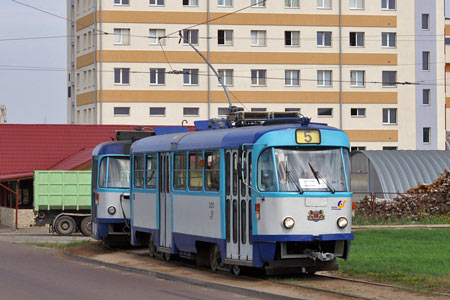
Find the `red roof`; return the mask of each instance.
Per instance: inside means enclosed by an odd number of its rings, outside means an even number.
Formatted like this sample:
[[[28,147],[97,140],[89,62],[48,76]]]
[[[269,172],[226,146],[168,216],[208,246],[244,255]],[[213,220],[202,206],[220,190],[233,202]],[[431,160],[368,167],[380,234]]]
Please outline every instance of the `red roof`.
[[[31,173],[35,170],[71,170],[90,160],[92,151],[95,146],[103,142],[110,141],[115,137],[115,130],[132,130],[137,126],[125,125],[66,125],[22,124],[0,124],[0,180],[16,178],[20,178]]]

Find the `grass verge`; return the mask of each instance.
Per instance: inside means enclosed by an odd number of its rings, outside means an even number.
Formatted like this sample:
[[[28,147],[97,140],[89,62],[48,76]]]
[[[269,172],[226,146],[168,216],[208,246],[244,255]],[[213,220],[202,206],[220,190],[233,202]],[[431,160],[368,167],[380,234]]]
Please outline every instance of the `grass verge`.
[[[85,241],[77,241],[65,243],[43,243],[33,242],[25,243],[28,245],[40,247],[51,248],[60,249],[72,247],[84,244],[90,243],[90,241],[83,240]]]
[[[396,283],[406,287],[428,292],[435,292],[450,293],[450,229],[401,229],[397,230],[371,230],[354,232],[355,238],[351,245],[350,257],[347,261],[339,260],[340,272],[354,277],[371,279],[379,281]]]

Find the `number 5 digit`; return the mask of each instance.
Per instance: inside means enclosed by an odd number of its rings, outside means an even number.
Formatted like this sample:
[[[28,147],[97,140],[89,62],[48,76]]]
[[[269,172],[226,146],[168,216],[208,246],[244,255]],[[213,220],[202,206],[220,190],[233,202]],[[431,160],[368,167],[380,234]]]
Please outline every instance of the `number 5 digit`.
[[[304,139],[306,143],[310,143],[312,140],[312,136],[310,135],[310,131],[304,131]]]

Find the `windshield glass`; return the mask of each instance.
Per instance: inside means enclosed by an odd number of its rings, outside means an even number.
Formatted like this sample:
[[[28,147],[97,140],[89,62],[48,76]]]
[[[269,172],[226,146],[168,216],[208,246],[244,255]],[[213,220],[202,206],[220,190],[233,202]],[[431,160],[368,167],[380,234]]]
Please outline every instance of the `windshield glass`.
[[[259,177],[258,182],[260,190],[265,191],[300,192],[301,193],[315,191],[344,192],[348,191],[345,179],[345,175],[340,148],[294,148],[271,148],[264,151],[259,158],[258,169],[258,173]],[[343,154],[348,156],[348,151],[344,151]],[[277,173],[277,177],[273,176]],[[268,178],[272,179],[267,181]]]
[[[99,173],[99,187],[104,188],[129,188],[130,164],[129,157],[106,157],[101,162]]]

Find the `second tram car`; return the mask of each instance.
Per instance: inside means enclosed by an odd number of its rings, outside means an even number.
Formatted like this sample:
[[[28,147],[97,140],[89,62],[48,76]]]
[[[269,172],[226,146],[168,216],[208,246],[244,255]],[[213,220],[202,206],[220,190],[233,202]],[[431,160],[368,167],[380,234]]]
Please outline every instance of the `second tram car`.
[[[209,265],[211,269],[230,268],[235,275],[244,267],[264,268],[267,274],[273,274],[282,269],[292,268],[296,272],[313,273],[320,270],[337,269],[336,257],[347,258],[353,236],[351,232],[352,207],[351,202],[350,181],[349,138],[343,131],[318,123],[310,123],[308,118],[295,119],[269,120],[260,125],[200,131],[144,138],[132,144],[131,231],[132,244],[148,243],[150,254],[154,257],[159,251],[168,260],[174,255],[196,259],[198,265]]]

